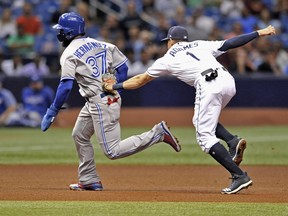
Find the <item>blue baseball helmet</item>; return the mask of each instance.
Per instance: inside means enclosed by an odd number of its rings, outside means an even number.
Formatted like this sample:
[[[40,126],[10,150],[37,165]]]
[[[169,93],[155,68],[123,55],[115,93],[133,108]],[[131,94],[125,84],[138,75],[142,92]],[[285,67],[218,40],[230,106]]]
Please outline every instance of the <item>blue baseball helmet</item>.
[[[84,35],[85,33],[85,21],[83,17],[78,14],[74,12],[68,12],[70,13],[65,13],[60,16],[58,22],[58,24],[54,25],[53,28],[56,29],[60,30],[57,36],[58,40],[62,42],[64,41],[68,41],[75,37],[79,35]]]

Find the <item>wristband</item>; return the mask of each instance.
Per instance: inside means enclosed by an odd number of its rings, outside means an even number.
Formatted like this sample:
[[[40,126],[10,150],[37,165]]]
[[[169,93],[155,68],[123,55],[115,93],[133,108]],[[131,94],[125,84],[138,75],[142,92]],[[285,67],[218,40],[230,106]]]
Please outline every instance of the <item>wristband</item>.
[[[116,83],[118,84],[114,84],[112,87],[113,90],[124,89],[123,87],[123,83]]]

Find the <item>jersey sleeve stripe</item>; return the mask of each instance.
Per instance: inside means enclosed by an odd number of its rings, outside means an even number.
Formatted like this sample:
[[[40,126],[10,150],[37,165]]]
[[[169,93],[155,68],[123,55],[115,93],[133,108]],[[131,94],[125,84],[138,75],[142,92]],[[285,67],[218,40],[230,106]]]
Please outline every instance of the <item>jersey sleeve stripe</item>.
[[[119,64],[115,66],[115,70],[116,69],[127,62],[129,60],[127,58]]]
[[[61,77],[60,81],[65,80],[74,80],[74,78],[73,77],[63,76],[65,77]]]
[[[159,77],[160,76],[150,74],[147,70],[146,72],[149,76],[157,78],[155,77]]]

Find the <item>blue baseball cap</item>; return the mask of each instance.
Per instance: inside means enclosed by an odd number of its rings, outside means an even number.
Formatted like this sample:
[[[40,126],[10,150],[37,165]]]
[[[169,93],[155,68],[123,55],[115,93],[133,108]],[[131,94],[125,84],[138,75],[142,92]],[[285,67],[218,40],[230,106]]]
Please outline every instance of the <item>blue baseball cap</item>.
[[[41,76],[35,75],[34,75],[30,77],[30,82],[33,83],[38,82],[42,82],[43,81]]]
[[[171,39],[179,40],[188,41],[188,33],[186,29],[184,27],[180,26],[174,26],[170,28],[168,32],[167,37],[162,39],[161,41],[165,41]]]

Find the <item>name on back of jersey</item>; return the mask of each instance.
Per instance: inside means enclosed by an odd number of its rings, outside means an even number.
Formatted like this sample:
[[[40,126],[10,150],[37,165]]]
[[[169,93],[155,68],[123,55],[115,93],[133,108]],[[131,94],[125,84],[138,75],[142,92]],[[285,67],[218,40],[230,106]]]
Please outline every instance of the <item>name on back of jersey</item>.
[[[181,51],[186,51],[190,49],[198,46],[198,42],[197,41],[192,43],[188,43],[186,44],[185,42],[185,45],[180,47],[179,46],[171,49],[169,52],[170,55],[174,57],[175,57],[176,54]]]
[[[82,57],[88,52],[92,50],[92,49],[101,48],[105,49],[106,47],[106,45],[102,43],[96,42],[89,42],[87,43],[82,45],[77,49],[76,50],[73,54],[75,56],[80,59]]]

